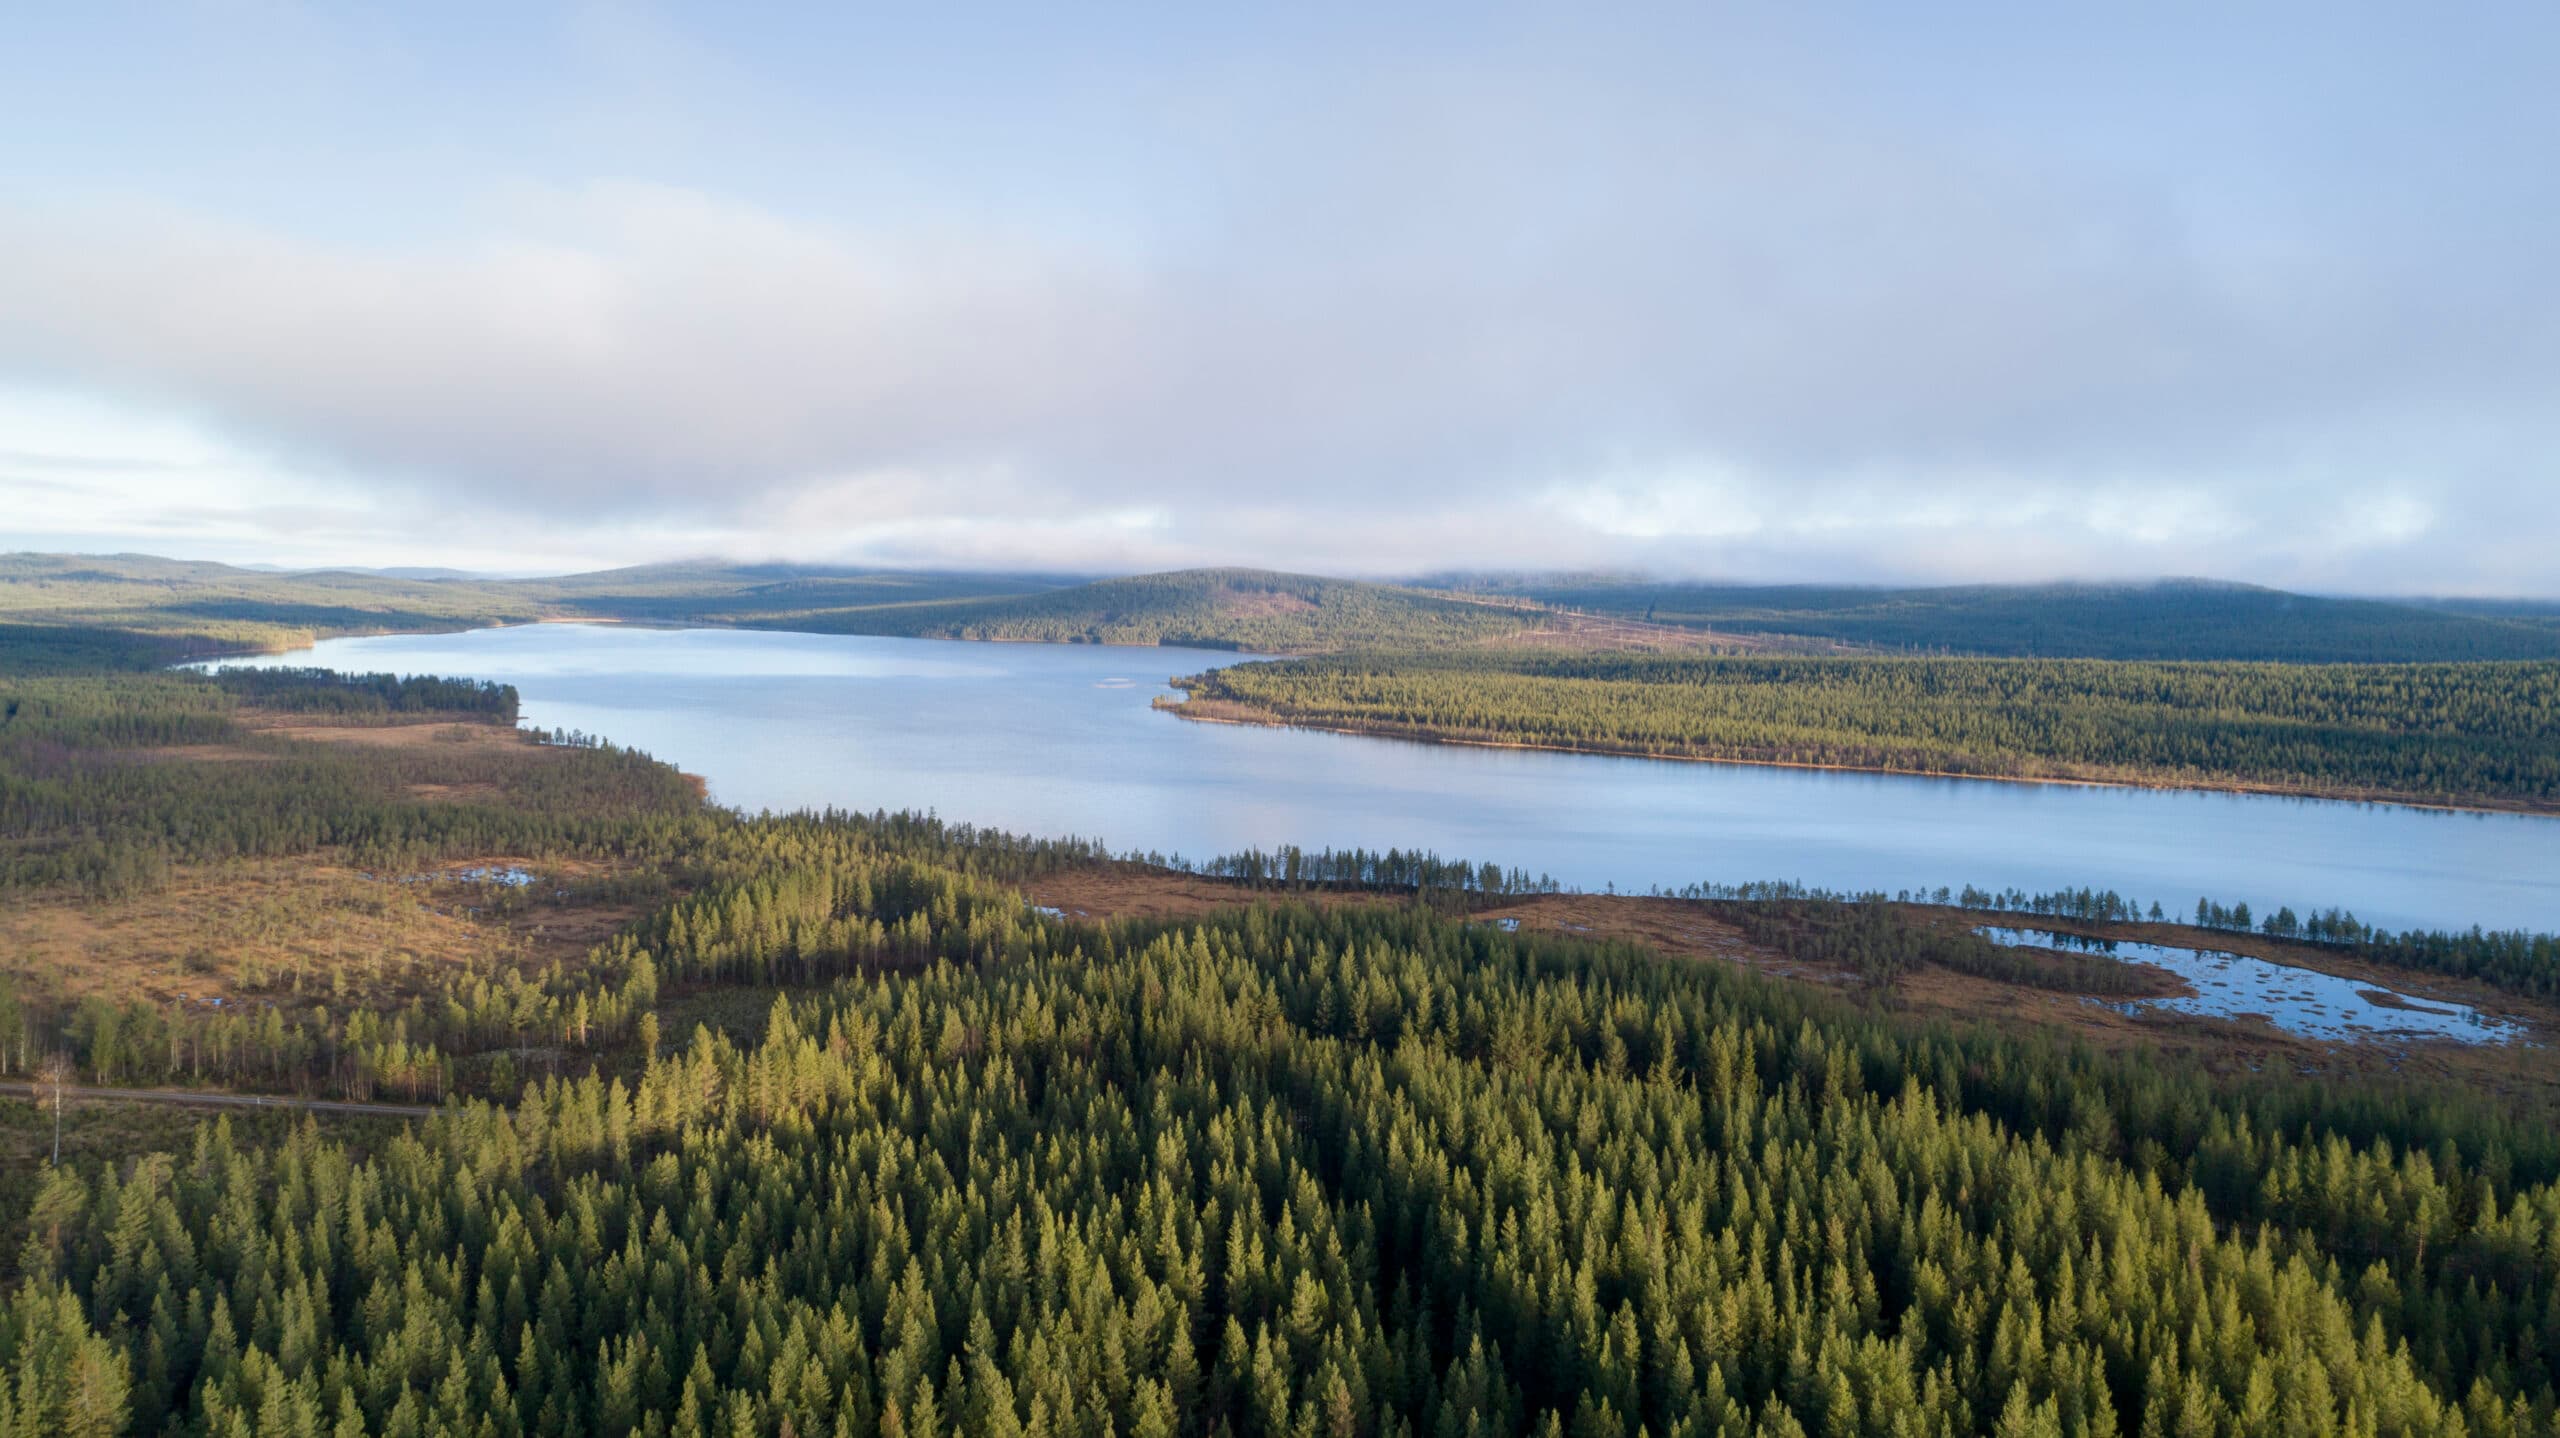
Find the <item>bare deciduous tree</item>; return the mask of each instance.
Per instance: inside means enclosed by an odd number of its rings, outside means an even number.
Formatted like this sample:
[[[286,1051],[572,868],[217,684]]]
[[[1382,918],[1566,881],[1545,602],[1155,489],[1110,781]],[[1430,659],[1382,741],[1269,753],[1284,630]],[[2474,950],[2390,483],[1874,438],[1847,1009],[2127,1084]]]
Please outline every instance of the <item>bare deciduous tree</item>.
[[[51,1104],[54,1118],[53,1162],[58,1166],[60,1161],[61,1124],[67,1096],[75,1087],[76,1069],[67,1056],[56,1054],[49,1057],[36,1069],[35,1078],[39,1105]]]

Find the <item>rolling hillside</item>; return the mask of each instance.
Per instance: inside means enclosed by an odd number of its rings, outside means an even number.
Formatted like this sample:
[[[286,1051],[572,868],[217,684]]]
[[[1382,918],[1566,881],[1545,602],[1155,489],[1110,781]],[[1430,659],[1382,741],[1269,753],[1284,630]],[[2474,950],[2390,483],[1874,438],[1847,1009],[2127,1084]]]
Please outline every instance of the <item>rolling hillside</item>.
[[[789,628],[963,639],[1183,646],[1265,652],[1328,650],[1375,646],[1421,647],[1482,641],[1528,630],[1538,622],[1534,612],[1471,603],[1392,586],[1244,569],[1204,569],[1106,580],[1030,595],[969,600],[952,603],[821,611],[799,615]]]
[[[0,554],[0,624],[76,627],[153,636],[155,652],[179,654],[229,648],[283,648],[342,633],[446,630],[537,618],[539,605],[501,585],[431,581],[337,571],[282,573],[139,555],[97,555]]]
[[[156,635],[173,654],[231,647],[286,647],[337,634],[447,629],[552,618],[963,639],[1190,646],[1256,652],[1311,652],[1370,646],[1423,647],[1476,642],[1534,629],[1541,616],[1517,606],[1479,604],[1393,586],[1244,569],[1208,569],[1085,582],[1062,576],[936,573],[788,565],[666,564],[533,580],[413,579],[344,571],[280,573],[148,556],[0,555],[0,623],[91,628]]]
[[[1796,636],[1873,649],[2024,657],[2313,662],[2436,662],[2560,658],[2560,631],[2526,613],[2483,607],[2469,612],[2412,603],[2307,596],[2244,585],[2182,580],[2148,584],[2003,586],[1897,589],[1834,586],[1740,586],[1530,578],[1489,586],[1491,591],[1577,610],[1738,634]]]
[[[555,617],[588,617],[652,623],[722,625],[845,632],[904,632],[846,627],[842,616],[865,614],[891,616],[923,606],[961,605],[1026,597],[1078,583],[1076,577],[970,573],[940,573],[802,565],[692,562],[641,566],[554,578],[514,581],[496,586]]]
[[[147,634],[171,651],[290,646],[336,634],[435,630],[556,618],[964,639],[1186,646],[1266,653],[1476,646],[1515,637],[1594,651],[1699,646],[2060,658],[2393,663],[2560,658],[2560,626],[2550,605],[2333,599],[2220,583],[1884,589],[1815,586],[1741,587],[1545,577],[1476,585],[1484,603],[1451,592],[1249,569],[1203,569],[1086,581],[1076,576],[930,572],[772,564],[675,563],[528,580],[426,579],[356,571],[276,572],[148,556],[0,555],[0,624],[72,626]]]

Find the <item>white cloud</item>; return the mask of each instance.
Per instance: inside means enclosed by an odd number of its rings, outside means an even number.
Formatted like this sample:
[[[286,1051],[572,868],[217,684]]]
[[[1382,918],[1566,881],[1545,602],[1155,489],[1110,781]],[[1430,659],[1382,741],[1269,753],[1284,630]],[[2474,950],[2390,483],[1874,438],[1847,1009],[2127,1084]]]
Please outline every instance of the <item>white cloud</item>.
[[[1147,73],[1134,121],[1154,148],[1040,182],[1086,131],[1034,132],[1039,106],[971,112],[980,165],[934,190],[927,143],[861,135],[898,186],[806,175],[796,197],[629,178],[547,181],[529,176],[634,171],[481,152],[438,160],[477,179],[426,215],[328,225],[195,195],[34,187],[0,202],[0,379],[79,423],[0,404],[0,540],[38,544],[112,532],[175,550],[214,544],[418,562],[597,562],[703,553],[1094,568],[1208,561],[1385,571],[1628,562],[1703,574],[1977,578],[2197,572],[2291,584],[2551,590],[2560,505],[2536,458],[2560,451],[2560,293],[2544,279],[2552,210],[2515,182],[2392,156],[2398,182],[2428,179],[2444,225],[2414,223],[2369,166],[2194,127],[2154,142],[2155,99],[2087,113],[2077,137],[1965,120],[1972,89],[1914,99],[1811,38],[1656,18],[1625,33],[1557,18],[1509,44],[1449,45],[1293,70],[1234,55],[1188,80]],[[723,106],[749,106],[765,79],[743,59],[688,69],[685,36],[609,25],[589,41],[618,58],[595,115],[621,156],[682,149],[682,107],[638,123],[708,73]],[[899,186],[944,203],[879,204]]]

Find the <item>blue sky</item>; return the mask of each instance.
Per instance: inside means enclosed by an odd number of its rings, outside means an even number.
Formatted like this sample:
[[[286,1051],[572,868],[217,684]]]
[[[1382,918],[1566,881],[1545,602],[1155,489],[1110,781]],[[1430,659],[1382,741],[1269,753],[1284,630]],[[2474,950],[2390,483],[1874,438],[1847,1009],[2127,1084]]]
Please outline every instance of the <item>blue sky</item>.
[[[2105,16],[2033,6],[792,7],[124,5],[29,7],[0,57],[0,545],[285,561],[568,568],[693,554],[1106,570],[1227,561],[1361,573],[1596,565],[1715,577],[1910,580],[2202,574],[2329,590],[2560,594],[2560,298],[2548,257],[2560,253],[2560,12],[2546,5],[2149,7]]]

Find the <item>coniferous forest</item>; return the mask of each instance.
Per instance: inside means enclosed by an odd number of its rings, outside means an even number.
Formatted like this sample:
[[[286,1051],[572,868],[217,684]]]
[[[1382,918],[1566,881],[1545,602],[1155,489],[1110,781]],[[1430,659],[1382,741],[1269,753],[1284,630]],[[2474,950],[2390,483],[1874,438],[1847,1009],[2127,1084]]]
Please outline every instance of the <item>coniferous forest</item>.
[[[102,905],[246,855],[337,855],[396,870],[508,851],[536,866],[614,863],[633,917],[580,958],[528,968],[493,958],[380,990],[300,983],[213,1008],[0,985],[0,1080],[38,1083],[56,1056],[78,1084],[204,1086],[385,1105],[385,1117],[199,1118],[144,1142],[75,1110],[66,1160],[45,1153],[42,1110],[14,1107],[0,1332],[0,1434],[1752,1434],[2549,1433],[2560,1395],[2560,1148],[2542,1087],[2500,1090],[2376,1072],[2349,1086],[2277,1065],[2170,1066],[2045,1030],[1904,1011],[1897,987],[1929,974],[2106,996],[2123,968],[2093,955],[2033,962],[1928,921],[1926,904],[1738,890],[1685,900],[1769,951],[1854,976],[1839,990],[1596,938],[1506,931],[1470,913],[1556,888],[1523,873],[1420,854],[1248,854],[1204,866],[1235,900],[1194,918],[1073,918],[1028,904],[1020,885],[1117,861],[1097,850],[882,814],[744,818],[706,806],[665,766],[602,744],[422,745],[356,757],[295,725],[503,728],[517,702],[502,686],[299,671],[223,676],[85,671],[70,660],[6,685],[0,776],[18,893]],[[2547,992],[2547,939],[2375,934],[2333,914],[2311,926],[2341,952]],[[499,913],[569,889],[549,880],[477,899]],[[2124,900],[2084,896],[2056,912],[2136,918]]]
[[[777,1001],[751,1040],[702,1029],[653,1041],[632,1072],[534,1084],[507,1106],[473,1102],[361,1148],[311,1126],[256,1146],[209,1122],[187,1148],[92,1174],[50,1170],[32,1199],[7,1328],[10,1431],[412,1432],[1685,1433],[2537,1432],[2549,1424],[2559,1200],[2546,1130],[2473,1148],[2294,1093],[2264,1121],[2200,1085],[1976,1036],[1906,1034],[1759,982],[1600,947],[1535,943],[1390,909],[1345,918],[1287,905],[1157,932],[1028,924],[956,904],[950,952]]]
[[[2560,663],[2314,665],[1993,659],[1721,657],[1461,651],[1331,656],[1229,667],[1184,680],[1189,712],[1458,742],[1515,743],[1597,752],[2011,778],[2054,778],[2282,789],[2302,793],[2545,809],[2560,801]]]
[[[2550,606],[2522,602],[2402,601],[2305,595],[2245,584],[2189,581],[1975,585],[1912,589],[1810,584],[1750,586],[1601,579],[1528,578],[1480,585],[1483,590],[1587,612],[1737,635],[1819,640],[1889,651],[2022,657],[2368,663],[2560,659]]]

